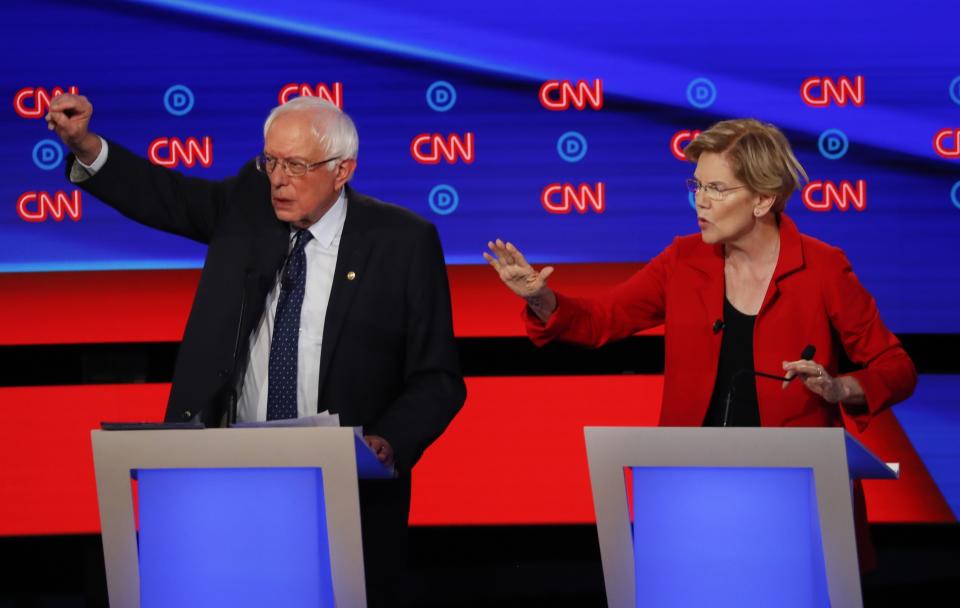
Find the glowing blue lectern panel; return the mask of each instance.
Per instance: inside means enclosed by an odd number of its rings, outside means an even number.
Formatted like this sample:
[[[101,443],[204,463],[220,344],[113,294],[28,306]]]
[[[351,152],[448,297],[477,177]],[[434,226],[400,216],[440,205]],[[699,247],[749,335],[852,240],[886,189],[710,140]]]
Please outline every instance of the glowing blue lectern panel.
[[[661,607],[700,606],[745,608],[754,606],[803,607],[829,607],[821,537],[812,469],[792,468],[663,468],[633,467],[633,538],[636,574],[636,605]]]
[[[286,606],[334,607],[334,603],[321,469],[317,468],[285,468],[239,469],[142,469],[138,471],[139,546],[142,608],[231,606],[237,607]]]

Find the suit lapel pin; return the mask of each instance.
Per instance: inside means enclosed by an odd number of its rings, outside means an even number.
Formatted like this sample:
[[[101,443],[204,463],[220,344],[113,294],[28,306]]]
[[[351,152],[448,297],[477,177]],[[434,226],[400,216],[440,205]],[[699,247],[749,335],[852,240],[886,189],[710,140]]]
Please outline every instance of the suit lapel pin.
[[[346,277],[348,281],[352,281],[356,278],[356,274],[354,271],[351,271],[347,272]]]

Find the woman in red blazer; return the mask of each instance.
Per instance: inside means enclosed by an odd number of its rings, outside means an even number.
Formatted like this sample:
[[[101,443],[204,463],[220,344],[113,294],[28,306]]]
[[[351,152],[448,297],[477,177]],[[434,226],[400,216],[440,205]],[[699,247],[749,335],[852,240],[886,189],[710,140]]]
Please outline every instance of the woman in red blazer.
[[[775,126],[750,119],[722,121],[699,135],[685,149],[685,157],[698,165],[687,187],[695,194],[700,234],[679,237],[631,278],[600,297],[576,298],[553,292],[545,283],[554,268],[532,269],[516,246],[499,240],[488,244],[492,254],[484,254],[505,284],[528,303],[523,312],[529,337],[539,346],[555,339],[595,347],[657,325],[665,324],[664,392],[660,420],[661,426],[842,426],[846,415],[861,431],[875,414],[911,395],[917,380],[912,361],[880,318],[874,299],[859,283],[843,251],[800,233],[783,208],[806,175],[782,133]],[[855,507],[861,570],[872,570],[875,559],[866,528],[866,510],[859,484],[855,484]],[[841,347],[861,369],[841,376],[838,369]],[[753,371],[773,374],[779,370],[792,381],[756,380]]]
[[[698,165],[688,186],[695,194],[700,234],[680,237],[623,284],[602,297],[576,298],[553,292],[545,283],[554,268],[532,269],[516,246],[499,240],[488,244],[492,254],[484,254],[506,285],[528,302],[524,312],[528,334],[538,346],[555,339],[595,347],[665,323],[664,391],[660,422],[661,426],[840,426],[844,413],[862,429],[873,415],[910,395],[917,381],[914,366],[899,342],[881,320],[874,300],[858,281],[842,251],[803,234],[783,211],[788,199],[806,175],[778,128],[750,119],[722,121],[700,135],[684,149],[686,157]],[[796,382],[756,381],[751,370],[773,374],[781,371]],[[837,375],[841,348],[861,370]],[[810,344],[817,354],[800,357]]]

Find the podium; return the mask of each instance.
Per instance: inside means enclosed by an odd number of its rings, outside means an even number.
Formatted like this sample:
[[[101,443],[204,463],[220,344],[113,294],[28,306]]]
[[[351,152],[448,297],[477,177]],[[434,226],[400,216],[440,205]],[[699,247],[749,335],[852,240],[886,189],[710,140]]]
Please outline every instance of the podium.
[[[308,428],[252,428],[177,430],[92,431],[92,439],[109,600],[113,608],[149,608],[153,606],[261,606],[265,605],[353,607],[366,605],[357,478],[388,478],[392,476],[351,428],[312,427]]]
[[[608,605],[612,608],[643,606],[701,606],[862,607],[852,501],[851,479],[896,479],[897,471],[883,463],[841,428],[631,428],[585,427],[585,436]]]

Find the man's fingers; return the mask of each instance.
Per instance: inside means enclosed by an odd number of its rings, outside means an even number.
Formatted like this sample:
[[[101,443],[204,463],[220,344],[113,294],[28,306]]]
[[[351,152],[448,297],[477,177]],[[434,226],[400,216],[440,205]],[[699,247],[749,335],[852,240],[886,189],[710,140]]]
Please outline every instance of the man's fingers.
[[[374,441],[369,444],[380,462],[385,462],[388,456],[388,451],[385,442],[381,441]]]
[[[69,121],[66,116],[61,113],[52,113],[48,119],[48,129],[56,131],[59,136],[63,137],[68,133],[70,125],[69,126]]]
[[[61,112],[68,108],[75,108],[79,103],[79,99],[70,95],[57,95],[52,98],[49,105],[50,111],[56,111]]]
[[[53,97],[50,102],[50,109],[55,111],[66,112],[70,110],[74,110],[82,113],[92,107],[88,100],[83,96],[68,94],[61,94]]]
[[[66,119],[66,116],[63,112],[51,110],[46,114],[45,118],[47,122],[52,123],[59,125],[63,123]]]
[[[388,441],[381,437],[372,435],[370,436],[365,436],[364,438],[367,444],[374,452],[380,462],[389,466],[392,466],[393,462],[393,451]]]
[[[390,455],[389,453],[389,449],[385,441],[378,439],[372,439],[367,441],[369,446],[373,451],[380,462],[386,462]]]
[[[61,111],[51,110],[45,118],[47,122],[48,129],[56,132],[59,137],[69,146],[73,140],[81,137],[84,132],[84,123],[79,123],[73,120]]]
[[[547,278],[553,274],[555,268],[551,266],[548,266],[543,268],[540,272],[539,276],[541,280],[545,282]]]

